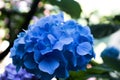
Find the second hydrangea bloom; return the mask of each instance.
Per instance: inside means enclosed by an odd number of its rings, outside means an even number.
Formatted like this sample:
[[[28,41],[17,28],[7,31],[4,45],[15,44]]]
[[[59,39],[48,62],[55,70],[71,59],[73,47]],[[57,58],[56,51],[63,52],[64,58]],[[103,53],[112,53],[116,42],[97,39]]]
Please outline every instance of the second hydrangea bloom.
[[[26,32],[21,32],[18,36],[18,37],[14,42],[14,44],[12,48],[11,49],[11,56],[13,60],[13,62],[16,66],[18,71],[20,67],[26,68],[25,69],[29,72],[30,72],[34,74],[43,80],[49,80],[53,77],[66,78],[69,76],[69,71],[73,70],[74,71],[83,70],[85,69],[88,62],[94,57],[93,44],[93,38],[91,33],[88,27],[84,27],[75,22],[76,21],[71,20],[64,22],[63,14],[60,14],[56,15],[52,15],[48,17],[41,18],[39,21],[34,24],[29,26],[28,30],[24,31]]]
[[[107,57],[117,59],[119,59],[120,52],[117,48],[113,47],[108,47],[106,48],[102,51],[101,55],[102,59],[103,57]]]
[[[27,71],[21,68],[17,73],[16,71],[16,67],[12,64],[10,64],[6,66],[5,69],[4,73],[0,74],[0,80],[40,80],[32,74],[31,74],[27,72],[25,72]]]

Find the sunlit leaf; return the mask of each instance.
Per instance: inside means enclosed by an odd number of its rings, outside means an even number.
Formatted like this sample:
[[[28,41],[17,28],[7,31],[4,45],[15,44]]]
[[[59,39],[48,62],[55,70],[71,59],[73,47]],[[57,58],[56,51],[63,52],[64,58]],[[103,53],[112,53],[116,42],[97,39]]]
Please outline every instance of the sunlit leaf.
[[[53,5],[57,5],[60,9],[71,15],[72,18],[79,18],[82,11],[82,10],[79,3],[73,0],[47,0],[45,1],[49,1],[49,3]]]

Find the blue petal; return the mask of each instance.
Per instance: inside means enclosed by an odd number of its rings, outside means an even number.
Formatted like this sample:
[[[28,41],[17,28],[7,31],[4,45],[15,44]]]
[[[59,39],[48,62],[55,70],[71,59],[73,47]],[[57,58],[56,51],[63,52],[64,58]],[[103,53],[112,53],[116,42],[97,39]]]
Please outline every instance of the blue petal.
[[[41,56],[42,56],[40,52],[40,50],[34,50],[34,59],[36,63],[39,63],[41,60]]]
[[[67,69],[66,65],[60,65],[58,69],[56,69],[55,73],[56,77],[61,78],[65,78],[69,77],[69,73]]]
[[[19,44],[16,49],[16,56],[17,54],[20,58],[20,59],[24,56],[25,52],[24,46],[26,45],[23,44]]]
[[[56,40],[57,40],[52,34],[48,34],[48,39],[49,39],[51,44],[55,44]]]
[[[63,51],[63,46],[64,44],[59,41],[57,42],[56,43],[53,47],[53,49],[56,49],[61,51],[62,49]]]
[[[53,47],[53,49],[57,49],[61,51],[62,49],[63,51],[63,46],[66,45],[71,44],[69,43],[73,42],[73,38],[69,37],[65,38],[66,37],[63,37],[57,42],[56,43]]]
[[[80,55],[85,55],[89,54],[90,50],[91,52],[92,47],[90,43],[86,42],[82,43],[77,46],[77,53]]]
[[[17,77],[13,78],[15,80],[21,80],[20,77],[15,76]]]
[[[85,56],[79,56],[77,59],[77,65],[78,69],[81,69],[83,66],[85,67],[87,67],[83,65],[86,65],[87,63],[87,58],[86,60]]]
[[[16,55],[16,51],[15,47],[14,47],[10,49],[11,55],[10,53],[10,57],[12,57]]]
[[[51,79],[55,76],[54,75],[50,75],[46,73],[42,72],[41,71],[41,75],[40,80],[53,80]]]
[[[26,52],[32,52],[33,51],[38,39],[33,37],[31,38],[29,39],[31,40],[26,40],[26,43],[25,48]]]
[[[32,53],[28,53],[30,54],[27,54],[27,56],[25,56],[24,60],[24,64],[26,68],[31,69],[35,69],[36,68],[36,64],[33,58],[33,54]]]
[[[13,64],[16,65],[16,71],[18,72],[21,67],[22,63],[22,61],[18,56],[13,56],[12,58],[13,60]]]
[[[59,66],[60,65],[59,62],[53,59],[46,58],[39,63],[39,68],[40,70],[49,74],[53,74],[54,72]]]
[[[51,30],[51,32],[58,40],[60,38],[63,33],[63,31],[61,31],[61,27],[59,26],[53,26]]]
[[[77,39],[79,43],[87,42],[91,42],[91,40],[90,36],[88,36],[80,35],[79,38],[75,38]]]
[[[75,55],[76,54],[68,51],[67,51],[63,53],[65,54],[64,55],[68,62],[68,69],[72,69],[71,68],[76,66],[77,64],[77,60]]]
[[[48,47],[45,48],[47,49],[41,50],[40,51],[42,55],[44,55],[50,52],[52,52],[52,49]]]
[[[25,44],[24,37],[23,37],[19,39],[18,43],[21,44]]]
[[[44,26],[45,29],[48,33],[50,31],[50,27],[51,27],[47,22]]]
[[[32,36],[39,38],[45,31],[44,29],[39,27],[40,26],[35,26],[37,27],[33,28],[33,30],[29,32],[29,35]]]
[[[24,36],[25,34],[25,32],[21,32],[16,36],[19,38]]]
[[[73,43],[69,45],[66,45],[64,48],[72,53],[75,53],[76,51],[76,45],[78,44]]]
[[[66,66],[68,64],[66,59],[65,59],[64,55],[61,51],[57,50],[54,50],[48,54],[44,55],[44,59],[46,57],[52,58],[50,59],[54,58],[55,60],[60,62],[60,65],[62,65]]]
[[[46,48],[46,44],[42,41],[39,41],[36,46],[38,50],[42,50]]]
[[[73,38],[71,37],[64,37],[66,36],[62,37],[61,36],[60,41],[61,43],[67,45],[71,43],[72,41],[73,43]]]
[[[26,53],[27,52],[32,52],[34,47],[34,43],[32,42],[27,42],[25,46]]]
[[[77,59],[77,68],[80,70],[85,70],[86,68],[86,66],[89,62],[93,56],[89,55],[84,55],[86,56],[79,56]]]
[[[86,27],[84,27],[80,25],[78,26],[79,30],[79,33],[83,35],[87,35],[85,34],[90,35],[90,31],[89,27],[84,26]]]
[[[68,21],[64,23],[66,24],[63,25],[63,29],[66,33],[70,35],[76,32],[76,25],[75,21],[71,20]]]

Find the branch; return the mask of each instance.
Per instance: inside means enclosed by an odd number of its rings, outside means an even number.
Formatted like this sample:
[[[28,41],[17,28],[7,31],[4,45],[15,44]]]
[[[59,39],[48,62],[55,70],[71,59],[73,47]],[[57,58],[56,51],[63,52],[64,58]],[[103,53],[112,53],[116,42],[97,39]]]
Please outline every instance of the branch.
[[[30,21],[35,13],[36,11],[38,6],[38,4],[41,0],[34,0],[32,5],[32,3],[31,10],[28,12],[27,15],[25,16],[25,22],[22,24],[22,27],[21,27],[19,32],[22,31],[22,29],[27,29],[28,25],[29,25]],[[4,59],[4,58],[9,52],[11,47],[13,46],[13,40],[12,41],[10,40],[10,46],[4,52],[0,53],[0,61]],[[6,12],[7,13],[7,12]],[[10,38],[11,39],[11,38]]]
[[[5,58],[3,57],[7,57],[6,56],[9,52],[11,47],[13,46],[11,44],[4,52],[0,53],[0,61],[1,61]]]
[[[12,14],[13,15],[14,14],[15,16],[15,14],[23,16],[26,16],[28,14],[26,13],[21,13],[17,11],[13,10],[8,10],[4,8],[0,9],[0,10],[4,15],[8,15]]]
[[[38,3],[42,0],[34,0],[33,5],[32,3],[31,10],[27,13],[29,14],[25,17],[25,21],[22,25],[20,29],[20,30],[25,29],[27,29],[30,22],[30,21],[35,13],[37,9],[38,5]]]

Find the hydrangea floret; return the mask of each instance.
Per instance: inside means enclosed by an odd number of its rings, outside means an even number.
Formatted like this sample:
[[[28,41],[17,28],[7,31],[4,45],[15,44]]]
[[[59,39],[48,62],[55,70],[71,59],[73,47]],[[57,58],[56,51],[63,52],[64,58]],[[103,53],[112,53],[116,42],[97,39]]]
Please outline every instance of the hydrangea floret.
[[[24,69],[21,68],[17,73],[16,68],[13,64],[9,63],[11,64],[9,64],[5,67],[5,71],[1,74],[0,75],[0,80],[40,80],[33,74],[29,73]]]

